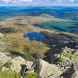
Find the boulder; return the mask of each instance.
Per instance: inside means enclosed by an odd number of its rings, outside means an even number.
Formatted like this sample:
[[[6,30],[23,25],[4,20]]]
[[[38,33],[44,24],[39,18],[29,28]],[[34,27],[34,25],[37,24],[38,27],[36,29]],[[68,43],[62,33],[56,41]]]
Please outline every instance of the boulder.
[[[21,66],[22,64],[26,64],[25,58],[24,60],[21,56],[18,56],[16,57],[11,60],[11,64],[10,68],[11,70],[17,72],[18,74],[21,70]]]
[[[49,64],[49,63],[45,61],[40,59],[40,64],[41,68],[40,73],[40,78],[56,78],[60,76],[62,72],[57,66],[53,64]]]
[[[32,68],[33,61],[32,63],[32,61],[28,61],[21,57],[22,56],[16,56],[18,57],[14,57],[10,62],[11,63],[10,70],[18,73],[21,71],[22,65],[26,65],[27,68],[29,73],[34,71]]]

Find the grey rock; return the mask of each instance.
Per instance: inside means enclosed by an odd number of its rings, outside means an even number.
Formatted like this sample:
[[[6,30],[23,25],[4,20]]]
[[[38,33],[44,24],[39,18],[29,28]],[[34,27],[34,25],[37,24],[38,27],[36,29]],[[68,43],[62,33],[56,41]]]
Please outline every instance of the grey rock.
[[[60,70],[57,66],[53,64],[49,64],[49,63],[41,59],[40,60],[40,64],[41,68],[40,73],[40,78],[55,78],[59,77],[62,73],[62,71],[60,71]]]

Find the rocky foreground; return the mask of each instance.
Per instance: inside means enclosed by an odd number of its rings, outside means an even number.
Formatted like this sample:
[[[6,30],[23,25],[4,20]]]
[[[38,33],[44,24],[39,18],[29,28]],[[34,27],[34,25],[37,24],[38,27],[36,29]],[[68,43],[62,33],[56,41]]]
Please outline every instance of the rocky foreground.
[[[57,32],[53,30],[42,29],[38,27],[35,27],[32,25],[37,24],[43,22],[50,21],[54,21],[55,19],[54,20],[48,16],[47,16],[46,18],[44,14],[43,17],[37,16],[38,17],[27,16],[29,17],[20,16],[9,19],[5,21],[0,22],[0,71],[3,72],[7,71],[10,72],[14,72],[18,74],[23,77],[28,74],[31,73],[35,73],[38,75],[35,77],[27,77],[30,78],[78,78],[78,44],[78,35],[70,33],[61,32]],[[39,32],[45,35],[48,39],[49,40],[41,42],[34,40],[32,41],[27,38],[29,37],[24,38],[24,32]],[[65,20],[61,20],[59,21],[63,21]],[[48,19],[44,19],[47,18],[48,17]],[[22,67],[24,66],[25,68]]]

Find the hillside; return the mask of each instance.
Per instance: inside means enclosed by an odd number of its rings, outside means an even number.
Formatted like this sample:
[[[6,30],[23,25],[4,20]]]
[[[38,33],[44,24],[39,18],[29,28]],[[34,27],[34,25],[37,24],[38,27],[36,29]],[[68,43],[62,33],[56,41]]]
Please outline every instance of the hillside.
[[[78,35],[73,33],[65,32],[60,32],[52,29],[52,30],[47,29],[43,28],[39,28],[38,26],[33,26],[35,25],[44,23],[49,22],[69,22],[67,21],[72,22],[68,20],[59,19],[52,16],[46,15],[44,14],[40,16],[18,16],[7,19],[4,21],[0,21],[0,64],[1,70],[0,68],[1,73],[9,71],[11,73],[12,71],[14,76],[15,75],[19,78],[19,76],[21,69],[21,65],[23,65],[27,66],[27,73],[26,71],[27,77],[25,78],[38,78],[40,76],[42,78],[54,78],[59,77],[67,78],[71,78],[72,74],[74,77],[74,75],[77,71],[76,69],[78,61],[77,58],[78,60]],[[38,41],[36,39],[32,33],[34,32],[38,34],[34,35],[39,38],[43,39],[43,37],[46,38],[46,39]],[[30,36],[24,36],[24,33],[28,33],[31,32],[30,34],[31,34]],[[29,38],[33,38],[33,40]],[[66,77],[65,76],[64,74],[66,74]],[[33,66],[34,64],[35,66],[35,67]],[[23,74],[20,75],[23,76]],[[4,78],[6,77],[1,77]],[[36,66],[37,64],[37,68]],[[32,77],[33,76],[35,77]]]

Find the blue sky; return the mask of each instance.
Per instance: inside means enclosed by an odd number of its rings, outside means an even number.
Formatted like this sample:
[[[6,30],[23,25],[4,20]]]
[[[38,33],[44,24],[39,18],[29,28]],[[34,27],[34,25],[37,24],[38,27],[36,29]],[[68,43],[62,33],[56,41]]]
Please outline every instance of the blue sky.
[[[2,4],[6,5],[7,3],[7,5],[11,4],[16,5],[39,5],[37,6],[44,5],[65,5],[63,6],[69,5],[74,6],[78,6],[78,0],[0,0],[0,6]]]

